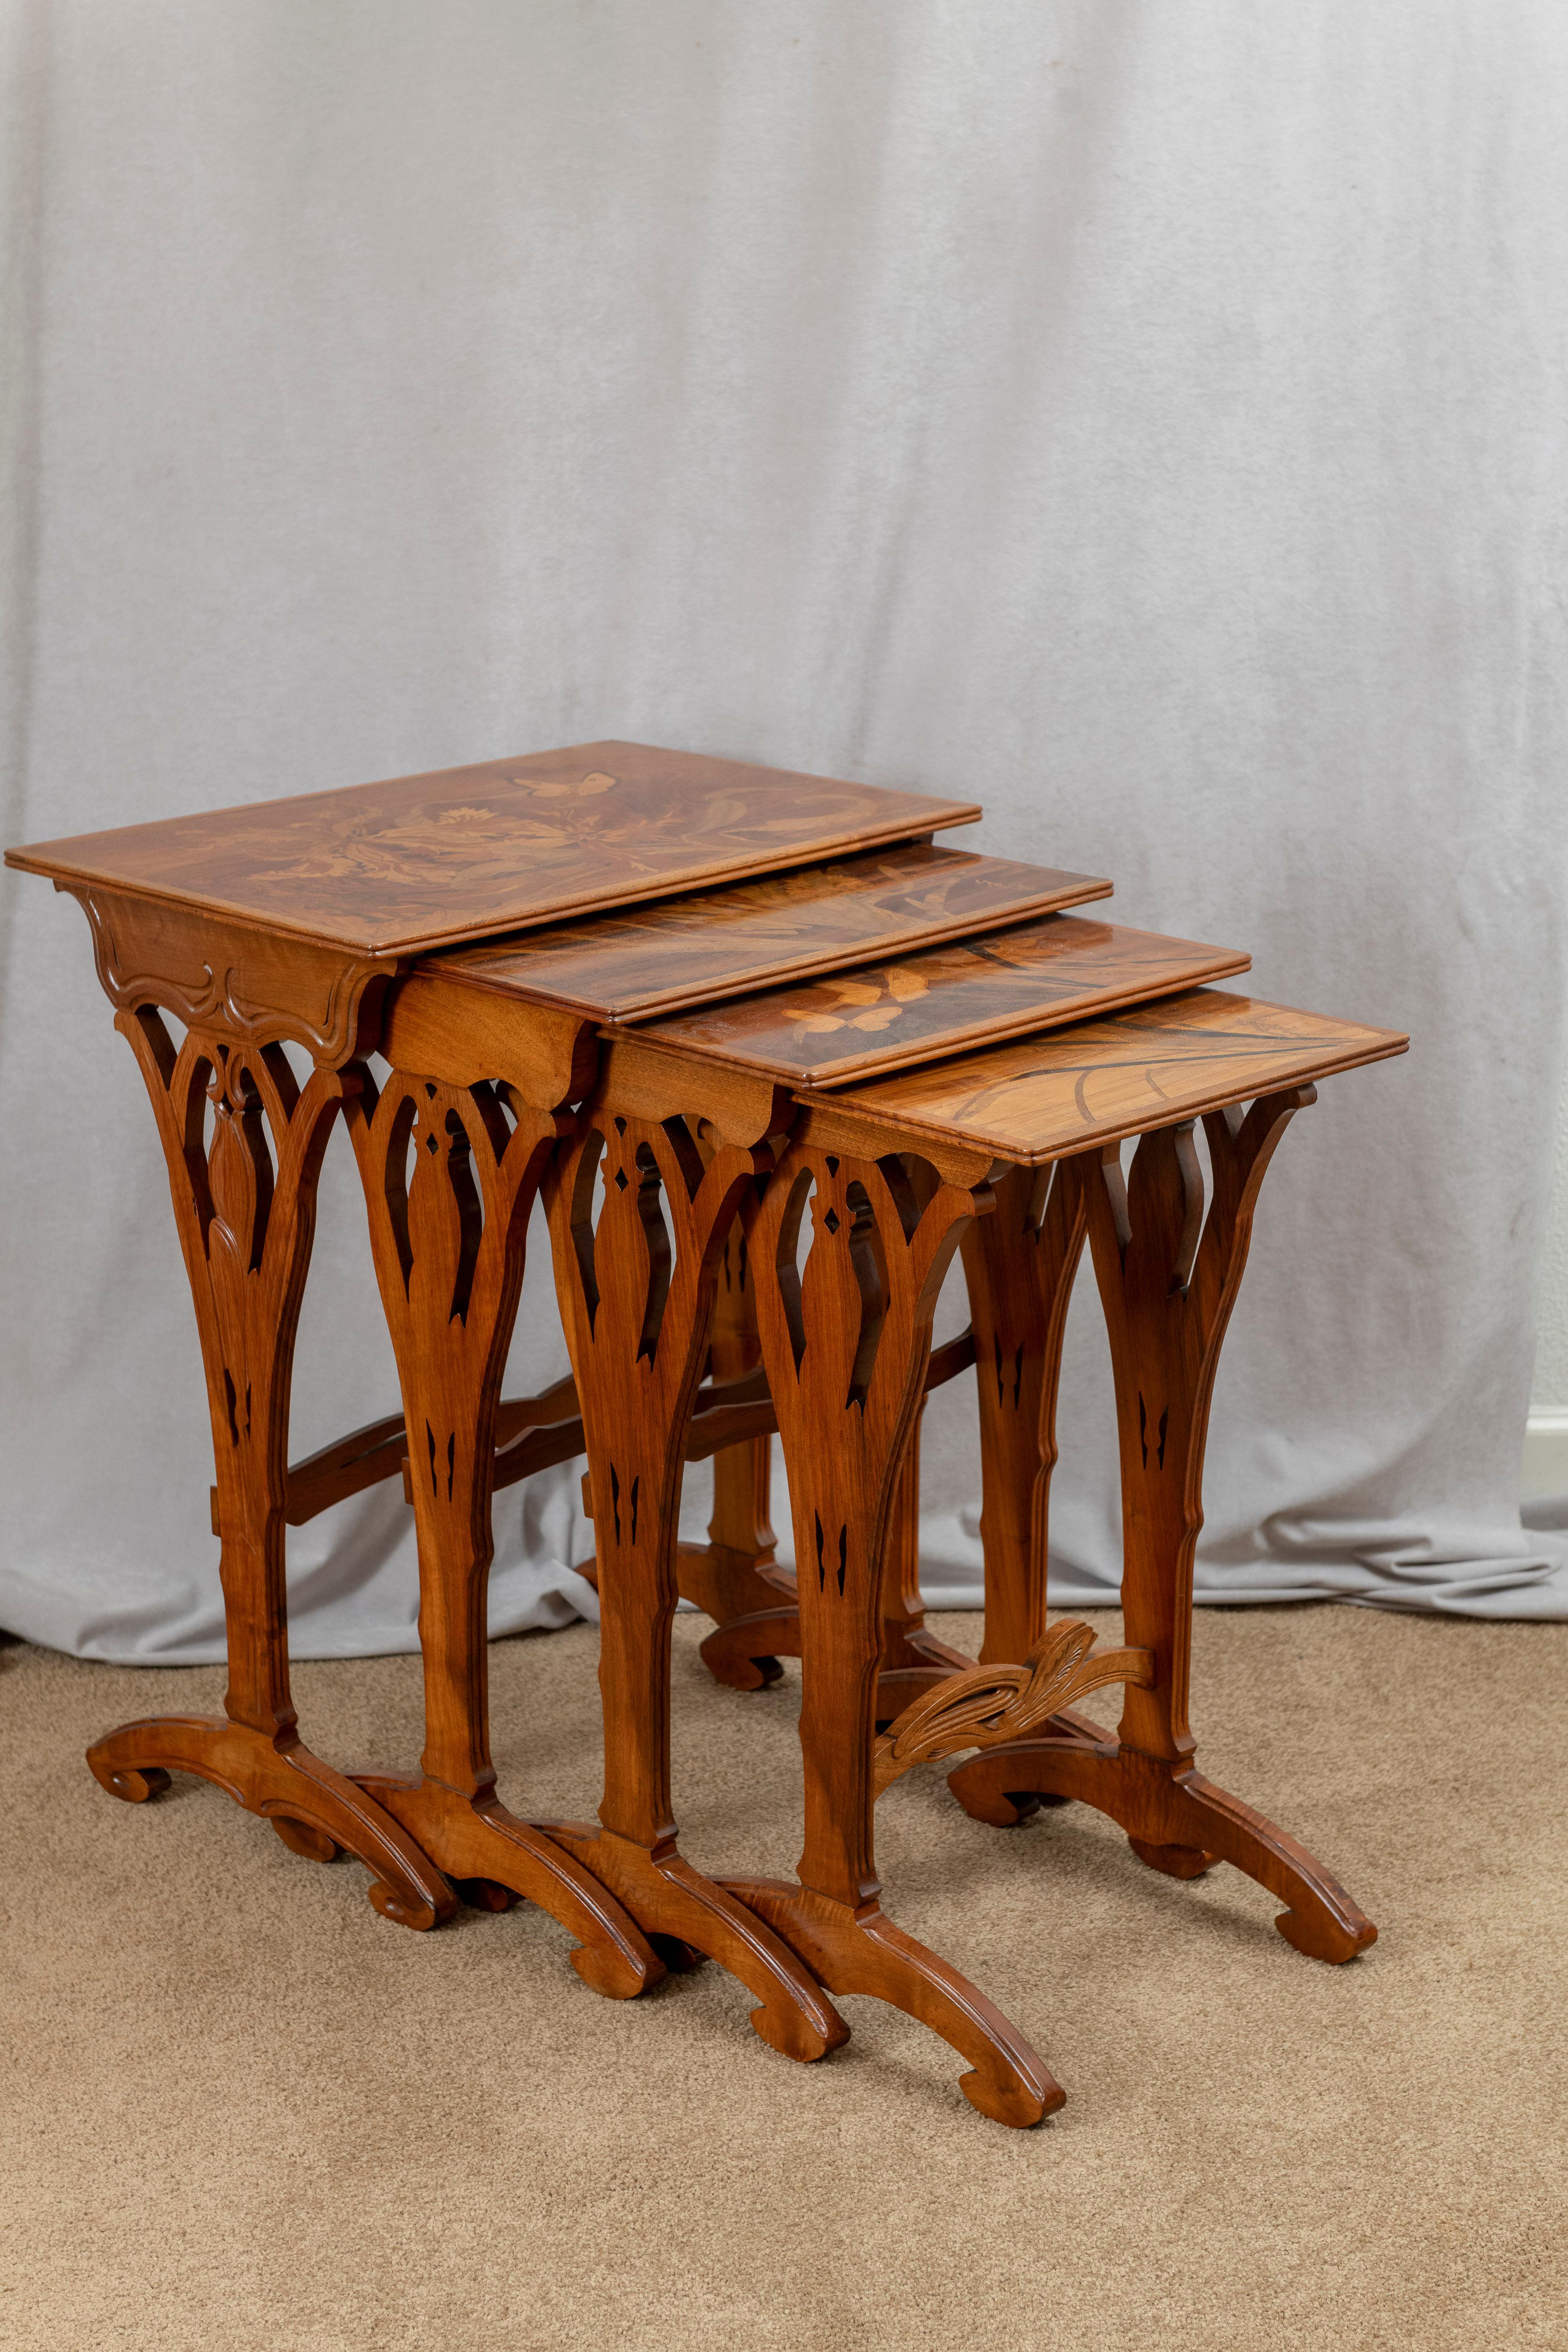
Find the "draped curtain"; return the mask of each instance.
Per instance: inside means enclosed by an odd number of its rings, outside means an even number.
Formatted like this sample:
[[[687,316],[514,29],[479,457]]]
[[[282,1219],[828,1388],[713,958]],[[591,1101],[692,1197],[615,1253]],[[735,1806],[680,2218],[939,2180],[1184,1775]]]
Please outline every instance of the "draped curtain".
[[[1568,284],[1568,16],[1548,0],[1326,0],[1307,10],[1173,0],[15,0],[4,15],[5,835],[7,843],[613,736],[981,799],[987,819],[963,845],[1115,876],[1114,919],[1251,950],[1258,994],[1410,1030],[1409,1057],[1327,1083],[1276,1158],[1216,1389],[1198,1583],[1208,1600],[1329,1595],[1510,1616],[1568,1614],[1568,1538],[1521,1528],[1516,1494],[1564,1013],[1563,287]],[[32,878],[2,889],[5,1324],[0,1626],[95,1657],[212,1658],[222,1641],[203,1382],[161,1159],[138,1076],[96,985],[80,912]],[[397,1405],[350,1152],[330,1150],[294,1395],[294,1456]],[[308,1656],[414,1646],[413,1528],[395,1484],[344,1504],[290,1538],[293,1642]],[[1112,1598],[1119,1545],[1110,1370],[1087,1269],[1071,1310],[1052,1538],[1058,1598]],[[570,1466],[500,1498],[492,1629],[558,1622],[589,1601],[590,1538]],[[931,1598],[962,1601],[978,1586],[973,1402],[953,1383],[927,1413],[922,1560]],[[539,1385],[565,1369],[543,1251],[534,1246],[508,1388]]]

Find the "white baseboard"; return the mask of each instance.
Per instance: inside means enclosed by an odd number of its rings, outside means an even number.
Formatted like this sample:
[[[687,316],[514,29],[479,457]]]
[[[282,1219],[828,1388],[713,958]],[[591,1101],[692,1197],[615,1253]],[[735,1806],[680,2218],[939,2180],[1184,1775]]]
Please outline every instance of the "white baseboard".
[[[1521,1500],[1526,1502],[1568,1495],[1568,1409],[1534,1412],[1528,1418],[1523,1454]]]

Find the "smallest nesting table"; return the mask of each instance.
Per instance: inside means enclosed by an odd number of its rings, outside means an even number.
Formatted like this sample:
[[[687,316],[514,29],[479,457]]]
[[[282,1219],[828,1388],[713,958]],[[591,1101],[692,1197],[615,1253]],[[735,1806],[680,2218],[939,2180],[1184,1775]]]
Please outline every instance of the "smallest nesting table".
[[[1121,1821],[1142,1861],[1183,1877],[1228,1859],[1282,1897],[1282,1931],[1317,1958],[1348,1959],[1374,1930],[1309,1853],[1194,1772],[1186,1704],[1191,1579],[1209,1395],[1267,1160],[1316,1078],[1403,1049],[1403,1038],[1194,985],[1243,969],[1246,957],[1058,914],[1109,885],[935,847],[929,835],[977,809],[630,746],[601,745],[12,852],[85,904],[99,965],[157,1110],[206,1363],[232,1678],[224,1718],[158,1718],[110,1735],[90,1759],[104,1786],[140,1800],[179,1768],[216,1780],[306,1854],[358,1853],[386,1916],[428,1927],[457,1899],[536,1899],[578,1936],[574,1965],[597,1990],[623,1997],[709,1954],[752,1990],[758,2033],[795,2058],[819,2057],[846,2035],[830,1995],[870,1991],[922,2018],[966,2057],[965,2095],[999,2121],[1034,2123],[1062,2096],[1037,2053],[973,1985],[882,1914],[872,1853],[875,1799],[914,1762],[975,1751],[951,1783],[972,1813],[1014,1822],[1044,1799],[1081,1797]],[[799,1570],[783,1608],[802,1658],[806,1843],[795,1883],[702,1875],[679,1853],[669,1782],[669,1653],[680,1473],[704,1426],[755,1448],[759,1412],[784,1441]],[[606,1786],[598,1825],[532,1822],[501,1805],[489,1758],[484,1598],[498,1457],[573,1421],[589,1462],[601,1596]],[[405,1458],[419,1536],[427,1745],[418,1775],[344,1777],[303,1748],[288,1693],[283,1528]],[[340,1108],[353,1134],[403,1395],[403,1421],[289,1473],[288,1390],[321,1155]],[[910,1522],[910,1444],[927,1386],[936,1294],[963,1247],[982,1412],[987,1623],[982,1662],[920,1640],[909,1579],[884,1575],[890,1528]],[[1126,1647],[1097,1654],[1086,1628],[1045,1621],[1046,1509],[1061,1322],[1086,1234],[1112,1341],[1124,1489]],[[534,1198],[544,1206],[575,1387],[504,1412],[500,1391]],[[760,1369],[700,1391],[721,1273],[743,1290]],[[1073,1698],[1108,1682],[1126,1690],[1118,1737],[1072,1711]]]

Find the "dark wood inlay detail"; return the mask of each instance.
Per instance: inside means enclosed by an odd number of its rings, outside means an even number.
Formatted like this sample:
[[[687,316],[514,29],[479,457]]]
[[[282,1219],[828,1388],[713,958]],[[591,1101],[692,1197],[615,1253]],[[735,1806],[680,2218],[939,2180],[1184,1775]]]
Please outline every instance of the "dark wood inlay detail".
[[[813,1089],[837,1089],[862,1078],[1082,1018],[1247,970],[1247,953],[1054,913],[1028,925],[759,995],[681,1013],[641,1033],[662,1045],[750,1067]]]
[[[7,864],[68,880],[157,898],[348,946],[364,955],[405,953],[922,835],[979,818],[977,804],[773,770],[677,751],[605,741],[20,846],[6,853]]]
[[[638,1022],[730,995],[1003,927],[1065,906],[1110,895],[1104,879],[910,843],[881,853],[801,869],[447,953],[438,960],[441,974],[543,1003],[568,1005],[605,1021]]]
[[[1400,1034],[1206,988],[832,1095],[826,1098],[845,1148],[888,1149],[875,1139],[875,1128],[891,1129],[906,1139],[929,1135],[947,1152],[960,1145],[1027,1165],[1203,1114],[1212,1109],[1405,1052],[1409,1039]]]

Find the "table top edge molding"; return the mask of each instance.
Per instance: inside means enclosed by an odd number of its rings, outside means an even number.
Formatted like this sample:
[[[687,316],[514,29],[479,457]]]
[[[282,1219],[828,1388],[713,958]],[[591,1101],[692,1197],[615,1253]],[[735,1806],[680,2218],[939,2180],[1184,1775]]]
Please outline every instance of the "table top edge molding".
[[[963,995],[989,984],[989,974],[963,973],[946,996],[954,1008],[949,1025],[903,1034],[879,1024],[857,1053],[806,1067],[770,1054],[763,1044],[748,1054],[743,1042],[700,1035],[702,1021],[717,1021],[733,1003],[742,1020],[760,1029],[772,996],[788,1000],[790,987],[726,1001],[669,1015],[651,1030],[602,1024],[603,1038],[641,1033],[651,1042],[724,1066],[772,1076],[779,1084],[820,1097],[1074,1024],[1166,998],[1249,970],[1250,953],[1149,933],[1127,926],[1096,925],[1110,940],[1088,942],[1084,957],[1114,955],[1118,945],[1131,960],[1121,977],[1079,982],[1078,991],[1053,1003],[1045,991],[1065,972],[1071,982],[1073,940],[1058,971],[1043,966],[1037,980],[1023,965],[1016,969],[1019,1003],[959,1016]],[[919,976],[922,952],[916,949],[892,965],[866,963],[822,979],[825,987],[858,982],[881,984],[889,973]],[[781,1002],[773,1039],[797,1030],[811,1009]],[[934,1011],[943,1002],[944,976],[939,973],[920,1003]],[[963,951],[968,941],[961,938],[932,948],[931,961]],[[1040,919],[1067,927],[1084,919],[1063,914]],[[1163,958],[1140,967],[1135,958],[1163,948]],[[910,1007],[883,1006],[879,1022]],[[1026,923],[1014,930],[1028,934],[1036,928]]]
[[[673,984],[621,981],[593,990],[590,972],[580,972],[575,982],[529,978],[525,960],[552,950],[554,923],[439,950],[428,959],[447,977],[467,986],[535,1003],[572,1005],[603,1023],[637,1027],[703,1006],[851,970],[859,965],[984,937],[1111,897],[1114,886],[1108,878],[1042,868],[1056,877],[1055,884],[979,910],[972,908],[933,919],[929,928],[884,931],[762,957],[718,975]],[[753,875],[700,892],[684,892],[604,911],[600,918],[558,927],[563,934],[585,929],[597,920],[611,928],[603,944],[605,962],[631,954],[616,919],[633,927],[640,917],[677,916],[709,900],[734,898],[774,876]],[[779,870],[796,880],[816,869],[829,874],[860,863],[858,854]],[[584,942],[581,961],[592,966],[595,943]],[[889,845],[893,855],[919,844],[898,842]],[[509,951],[524,969],[504,969]],[[1015,865],[1018,862],[976,858],[975,864]]]
[[[1237,1066],[1159,1102],[1152,1096],[1122,1112],[1093,1116],[1074,1087],[1079,1115],[1077,1125],[1029,1134],[981,1112],[965,1124],[955,1114],[910,1100],[912,1087],[923,1084],[933,1091],[972,1069],[984,1093],[986,1061],[992,1064],[993,1091],[1008,1083],[1004,1065],[1034,1040],[1016,1040],[854,1089],[830,1092],[797,1087],[795,1101],[816,1113],[829,1112],[866,1139],[855,1148],[875,1154],[874,1133],[905,1139],[903,1148],[928,1154],[928,1144],[990,1152],[1011,1164],[1034,1166],[1207,1115],[1295,1086],[1302,1086],[1405,1053],[1410,1039],[1403,1033],[1307,1014],[1291,1008],[1206,988],[1075,1025],[1077,1032],[1119,1030],[1123,1042],[1135,1038],[1137,1016],[1180,1013],[1196,1006],[1246,1008],[1315,1023],[1325,1033],[1320,1044],[1260,1059],[1251,1076]],[[1038,1033],[1044,1052],[1070,1046],[1075,1026]]]
[[[134,894],[374,956],[419,954],[848,855],[918,841],[982,818],[980,803],[646,746],[602,742],[16,845],[5,852],[7,866],[75,885]],[[623,772],[573,774],[587,761],[614,755]]]

